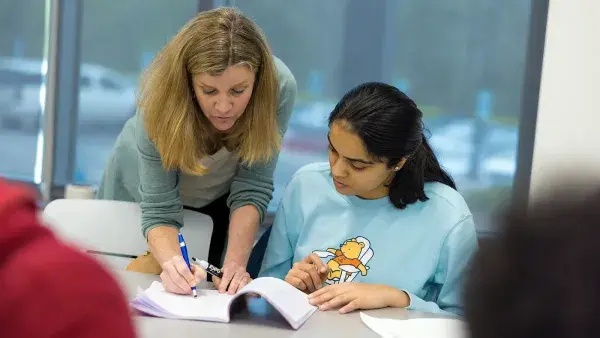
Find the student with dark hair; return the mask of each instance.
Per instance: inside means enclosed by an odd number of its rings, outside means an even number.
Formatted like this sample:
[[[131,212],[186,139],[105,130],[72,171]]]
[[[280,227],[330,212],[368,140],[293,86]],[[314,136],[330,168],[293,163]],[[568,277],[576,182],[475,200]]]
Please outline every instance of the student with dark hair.
[[[502,337],[521,338],[585,338],[598,337],[598,310],[600,306],[600,246],[597,241],[600,236],[600,194],[591,197],[574,196],[567,192],[560,192],[549,195],[529,208],[512,210],[504,219],[496,236],[483,242],[480,251],[474,256],[472,268],[465,283],[465,315],[473,338],[498,338]]]
[[[338,308],[342,314],[357,309],[396,307],[431,312],[461,313],[461,281],[471,256],[478,246],[472,215],[450,176],[442,168],[423,134],[422,114],[414,102],[397,88],[381,83],[365,83],[349,91],[336,106],[329,118],[329,163],[310,164],[300,169],[291,180],[278,207],[260,275],[279,277],[309,294],[311,302],[323,310]]]

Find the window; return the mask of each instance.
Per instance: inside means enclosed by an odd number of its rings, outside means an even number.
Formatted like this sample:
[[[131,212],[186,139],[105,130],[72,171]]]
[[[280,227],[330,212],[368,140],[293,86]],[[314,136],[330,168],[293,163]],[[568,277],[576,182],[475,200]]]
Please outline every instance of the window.
[[[122,89],[122,87],[116,82],[108,78],[102,77],[99,82],[101,87],[106,90],[118,91]]]
[[[145,68],[155,55],[178,31],[183,25],[197,13],[198,0],[178,1],[175,7],[170,1],[156,0],[132,0],[119,3],[93,0],[83,0],[83,17],[81,21],[81,74],[93,79],[92,86],[79,92],[79,107],[74,175],[74,182],[81,184],[98,184],[115,141],[125,121],[135,114],[136,106],[135,95],[140,72]],[[143,24],[131,18],[144,17],[144,22],[152,24]]]
[[[45,24],[45,10],[46,0],[0,0],[0,159],[0,176],[23,181],[34,181],[34,175],[38,150],[38,136],[41,125],[41,113],[43,105],[43,85],[42,66]]]
[[[358,0],[336,1],[307,0],[293,3],[267,0],[235,0],[234,4],[259,24],[265,32],[274,53],[288,65],[297,79],[299,92],[275,175],[276,189],[270,210],[274,210],[288,181],[297,169],[310,162],[327,160],[326,146],[327,116],[341,96],[352,87],[362,82],[375,80],[393,84],[411,96],[424,112],[426,126],[431,134],[430,140],[444,167],[450,172],[473,212],[478,228],[482,233],[490,229],[489,215],[509,199],[515,172],[521,97],[523,85],[526,43],[529,27],[530,1],[506,0],[500,7],[496,0],[466,0],[443,2],[433,0],[369,1]]]
[[[91,79],[89,77],[85,76],[80,76],[79,83],[80,90],[81,89],[90,89],[92,85],[91,83]]]

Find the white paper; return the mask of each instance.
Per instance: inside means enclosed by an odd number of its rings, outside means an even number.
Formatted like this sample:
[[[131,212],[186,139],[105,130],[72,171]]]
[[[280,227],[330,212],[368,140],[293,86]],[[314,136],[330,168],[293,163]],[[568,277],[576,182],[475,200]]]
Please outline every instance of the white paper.
[[[390,319],[382,319],[373,317],[361,312],[360,315],[363,322],[372,330],[383,338],[429,338],[433,337],[438,338],[468,338],[467,326],[463,321],[458,319],[436,318],[419,318],[402,320]]]

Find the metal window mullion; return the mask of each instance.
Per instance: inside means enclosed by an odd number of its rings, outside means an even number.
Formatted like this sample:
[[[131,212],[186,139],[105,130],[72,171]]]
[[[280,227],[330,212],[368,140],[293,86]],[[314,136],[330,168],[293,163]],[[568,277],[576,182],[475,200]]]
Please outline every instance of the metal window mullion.
[[[79,95],[80,43],[82,7],[81,1],[58,0],[50,0],[49,42],[46,51],[46,57],[48,64],[44,118],[42,174],[41,188],[43,200],[47,203],[52,197],[52,191],[55,186],[63,186],[71,182],[73,176],[76,153],[78,104]]]
[[[44,109],[42,109],[43,125],[43,138],[42,136],[43,147],[38,147],[38,153],[42,150],[41,175],[35,175],[35,181],[40,184],[40,189],[43,201],[45,203],[49,202],[51,194],[53,177],[55,121],[56,110],[57,76],[57,59],[56,54],[58,50],[58,42],[60,15],[60,0],[50,0],[45,4],[50,7],[48,16],[49,22],[46,26],[49,32],[47,36],[48,41],[44,53],[44,59],[47,60],[47,65],[45,89],[45,98]]]
[[[529,201],[533,157],[538,110],[538,103],[539,99],[544,51],[549,0],[531,1],[531,9],[524,74],[524,85],[522,93],[517,155],[517,164],[513,187],[513,194],[511,202],[516,206],[523,207],[527,205]]]

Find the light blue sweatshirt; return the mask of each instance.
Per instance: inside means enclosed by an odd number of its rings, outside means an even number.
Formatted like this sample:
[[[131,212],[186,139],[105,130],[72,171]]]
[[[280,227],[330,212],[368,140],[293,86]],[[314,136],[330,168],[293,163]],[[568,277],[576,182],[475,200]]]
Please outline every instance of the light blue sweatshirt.
[[[354,196],[343,196],[336,191],[333,184],[328,163],[314,163],[306,166],[297,171],[285,191],[276,214],[260,275],[284,278],[294,263],[300,261],[311,253],[317,253],[332,271],[326,284],[334,283],[340,279],[347,281],[389,285],[406,292],[410,298],[410,306],[406,309],[429,312],[461,314],[461,290],[463,278],[471,257],[477,247],[477,239],[472,216],[462,196],[455,190],[441,183],[427,183],[424,188],[429,201],[413,203],[403,210],[395,208],[387,197],[375,200],[367,200]]]

